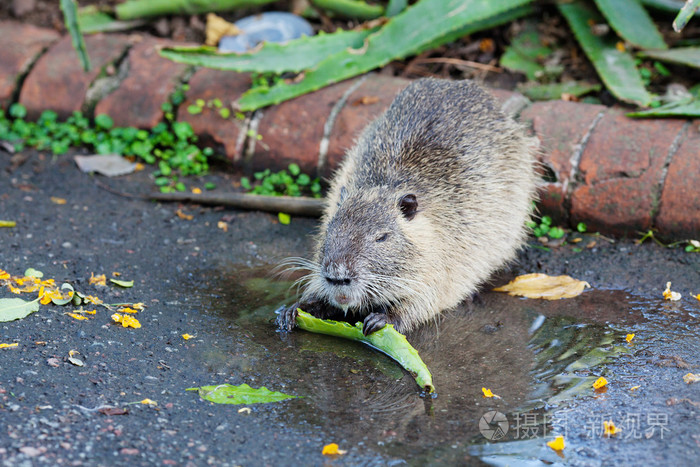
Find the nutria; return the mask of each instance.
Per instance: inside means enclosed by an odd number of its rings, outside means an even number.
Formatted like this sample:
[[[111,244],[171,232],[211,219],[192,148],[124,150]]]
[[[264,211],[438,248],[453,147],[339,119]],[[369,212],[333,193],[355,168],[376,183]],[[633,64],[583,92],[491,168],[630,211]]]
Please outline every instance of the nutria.
[[[523,129],[502,112],[493,98],[473,82],[430,79],[422,79],[412,83],[397,96],[385,113],[365,128],[354,147],[350,149],[331,183],[315,244],[313,261],[292,257],[283,264],[290,269],[304,269],[310,272],[300,280],[303,291],[299,302],[281,311],[276,323],[283,329],[291,330],[295,324],[298,307],[320,318],[364,322],[363,331],[366,335],[391,322],[399,332],[405,333],[432,319],[443,310],[452,308],[476,292],[478,286],[513,257],[524,241],[536,188],[535,161],[536,139],[527,137]]]

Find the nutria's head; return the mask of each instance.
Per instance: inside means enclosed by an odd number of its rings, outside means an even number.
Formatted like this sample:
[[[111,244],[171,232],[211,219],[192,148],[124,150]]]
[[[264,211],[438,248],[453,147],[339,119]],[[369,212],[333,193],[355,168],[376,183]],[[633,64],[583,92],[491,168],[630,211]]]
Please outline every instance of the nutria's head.
[[[402,298],[413,294],[415,273],[411,263],[417,254],[415,246],[407,234],[416,216],[420,216],[419,201],[414,193],[379,187],[350,193],[343,189],[336,209],[331,214],[320,235],[316,257],[316,267],[309,278],[304,295],[318,297],[339,308],[361,314],[370,308],[400,302]]]

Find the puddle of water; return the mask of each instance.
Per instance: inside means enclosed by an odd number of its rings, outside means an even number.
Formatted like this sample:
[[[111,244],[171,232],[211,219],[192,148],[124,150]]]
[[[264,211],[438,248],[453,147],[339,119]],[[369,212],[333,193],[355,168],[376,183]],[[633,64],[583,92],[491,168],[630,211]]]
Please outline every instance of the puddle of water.
[[[505,465],[516,459],[556,462],[560,459],[539,440],[516,440],[520,433],[512,427],[500,443],[489,444],[480,430],[480,421],[490,410],[506,414],[509,420],[538,419],[546,430],[552,409],[579,396],[593,396],[592,383],[601,373],[602,365],[634,350],[624,339],[625,334],[641,327],[663,326],[655,313],[648,317],[649,303],[618,291],[590,291],[577,298],[552,302],[520,299],[501,294],[485,294],[483,305],[461,307],[407,336],[432,372],[438,397],[423,398],[412,377],[385,356],[361,344],[301,331],[283,333],[275,331],[273,311],[285,302],[289,284],[236,274],[235,281],[230,277],[215,285],[211,303],[202,303],[222,318],[228,327],[218,332],[230,333],[230,347],[215,349],[201,355],[214,374],[239,373],[253,375],[273,389],[305,397],[274,406],[286,423],[312,425],[327,433],[327,438],[346,446],[358,445],[371,451],[416,462],[465,462],[475,456],[490,464]],[[678,326],[697,327],[698,317],[682,313],[674,318]],[[481,387],[489,388],[502,399],[483,399]],[[498,428],[496,418],[486,428]]]

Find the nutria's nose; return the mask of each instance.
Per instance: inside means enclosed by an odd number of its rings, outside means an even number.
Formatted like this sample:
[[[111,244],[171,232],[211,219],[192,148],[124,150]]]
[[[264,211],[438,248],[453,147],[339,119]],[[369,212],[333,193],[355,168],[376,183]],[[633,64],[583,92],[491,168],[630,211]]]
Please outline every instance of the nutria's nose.
[[[352,279],[348,278],[333,278],[328,276],[324,276],[327,282],[331,284],[332,285],[339,286],[346,285],[350,285]]]

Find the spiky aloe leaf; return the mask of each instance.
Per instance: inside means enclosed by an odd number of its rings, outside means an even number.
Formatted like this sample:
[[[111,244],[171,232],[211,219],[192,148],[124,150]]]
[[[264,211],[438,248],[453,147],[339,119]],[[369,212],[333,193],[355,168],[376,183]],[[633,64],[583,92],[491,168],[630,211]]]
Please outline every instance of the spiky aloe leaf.
[[[385,16],[390,17],[395,16],[406,8],[409,0],[389,0],[388,4],[386,9]]]
[[[242,72],[271,72],[278,73],[286,71],[297,72],[313,67],[325,58],[347,48],[356,48],[361,47],[365,39],[376,29],[362,30],[342,31],[310,37],[306,36],[290,41],[285,44],[271,43],[265,43],[259,51],[248,53],[218,53],[214,47],[168,47],[160,50],[160,55],[174,61],[187,64],[225,70],[230,70]]]
[[[700,68],[700,47],[685,47],[659,51],[645,51],[640,53],[639,56],[677,64],[684,65],[696,68]]]
[[[686,25],[690,19],[700,7],[700,0],[687,0],[685,4],[674,20],[673,27],[676,32],[680,32]]]
[[[361,49],[342,50],[319,63],[317,67],[307,73],[305,78],[298,84],[281,83],[269,88],[256,88],[244,94],[238,103],[242,110],[252,110],[289,99],[382,66],[394,59],[400,59],[455,39],[455,32],[463,33],[478,25],[482,26],[500,15],[521,6],[527,5],[533,0],[421,0],[388,21],[382,28],[368,37],[366,46]]]
[[[615,39],[609,36],[602,37],[594,35],[589,25],[604,21],[593,8],[581,2],[572,3],[557,3],[557,7],[567,21],[580,45],[610,92],[620,100],[646,106],[651,103],[652,97],[645,89],[633,57],[628,53],[617,49]]]
[[[311,0],[311,3],[322,9],[346,18],[354,18],[364,20],[374,19],[380,17],[384,14],[384,7],[380,5],[370,5],[361,0]]]
[[[692,97],[678,102],[672,102],[656,108],[643,111],[628,113],[627,116],[634,117],[700,117],[700,98],[696,97]]]
[[[561,98],[563,94],[566,94],[578,97],[594,91],[599,91],[602,85],[578,81],[567,81],[569,82],[534,85],[525,85],[517,87],[517,91],[523,94],[531,100],[557,100]]]
[[[199,14],[211,12],[227,11],[239,8],[261,6],[276,0],[158,0],[128,0],[117,5],[114,9],[117,17],[121,20],[131,20],[173,14]]]
[[[598,7],[609,23],[619,36],[635,46],[646,49],[666,49],[667,46],[656,26],[647,12],[637,0],[594,0]]]
[[[65,26],[70,34],[73,46],[77,53],[83,68],[86,72],[90,70],[91,66],[84,39],[82,35],[78,21],[77,6],[75,0],[60,0],[60,7],[63,13]]]
[[[681,9],[686,2],[683,0],[639,0],[643,5],[662,11],[669,13],[677,14]],[[694,15],[700,15],[700,12],[696,11]]]

